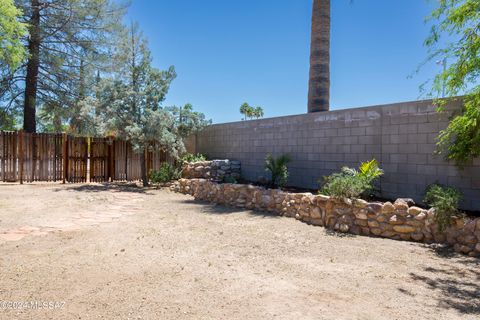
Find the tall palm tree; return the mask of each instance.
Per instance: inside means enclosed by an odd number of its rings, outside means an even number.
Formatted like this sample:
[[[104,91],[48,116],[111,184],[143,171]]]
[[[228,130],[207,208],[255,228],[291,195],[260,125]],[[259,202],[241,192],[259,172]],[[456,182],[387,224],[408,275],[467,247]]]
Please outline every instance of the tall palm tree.
[[[309,113],[329,110],[330,86],[330,0],[313,0],[312,26],[311,43],[310,68],[309,81],[308,110]]]

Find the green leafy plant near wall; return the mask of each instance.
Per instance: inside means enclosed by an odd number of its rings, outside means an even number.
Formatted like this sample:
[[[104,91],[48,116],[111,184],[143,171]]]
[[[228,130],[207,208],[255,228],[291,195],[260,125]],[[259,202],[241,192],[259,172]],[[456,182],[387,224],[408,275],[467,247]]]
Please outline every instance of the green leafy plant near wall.
[[[375,180],[379,178],[383,174],[383,170],[380,169],[377,161],[374,159],[372,160],[361,164],[358,170],[347,167],[342,168],[340,172],[324,177],[323,186],[320,191],[320,193],[340,199],[346,198],[351,199],[356,199],[363,195],[364,196],[371,196],[375,189],[374,184]]]
[[[162,163],[159,169],[160,170],[155,170],[150,173],[150,180],[153,184],[157,184],[166,183],[171,181],[176,180],[181,178],[181,173],[182,173],[181,169],[169,163]]]
[[[195,154],[187,153],[181,157],[181,162],[183,163],[187,162],[188,163],[192,163],[206,161],[207,159],[208,158],[204,155],[199,153]]]
[[[265,161],[265,170],[271,174],[271,178],[270,183],[272,187],[283,187],[287,183],[289,174],[287,165],[291,162],[291,158],[288,154],[277,157],[279,158],[274,158],[271,154],[267,154]]]
[[[444,66],[443,71],[434,78],[431,94],[438,98],[445,97],[454,97],[464,93],[463,101],[464,107],[461,113],[454,116],[446,129],[441,132],[438,138],[438,153],[444,155],[446,159],[454,161],[459,167],[463,167],[473,159],[480,156],[480,85],[478,80],[480,73],[480,29],[479,25],[480,17],[480,0],[439,0],[437,6],[428,19],[434,22],[430,35],[425,42],[430,51],[429,60],[439,60]],[[436,100],[440,112],[444,111],[446,101],[441,99]]]
[[[437,224],[440,231],[443,232],[447,229],[450,224],[453,217],[461,214],[458,208],[460,202],[462,198],[462,194],[455,189],[450,187],[446,187],[436,184],[430,186],[427,190],[424,202],[431,206],[435,209],[435,221]]]

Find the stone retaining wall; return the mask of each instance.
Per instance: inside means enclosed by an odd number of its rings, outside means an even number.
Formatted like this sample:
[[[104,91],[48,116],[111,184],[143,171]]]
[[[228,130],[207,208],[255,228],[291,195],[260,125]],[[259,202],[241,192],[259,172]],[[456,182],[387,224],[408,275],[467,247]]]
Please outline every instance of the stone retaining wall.
[[[307,193],[288,193],[280,190],[268,189],[251,185],[237,184],[220,184],[204,179],[181,179],[170,188],[174,191],[191,195],[196,199],[241,208],[273,212],[283,216],[292,217],[311,224],[321,226],[344,233],[369,236],[377,236],[391,239],[431,243],[449,244],[458,252],[472,256],[480,256],[480,219],[468,220],[461,218],[453,219],[452,224],[444,233],[439,231],[434,220],[435,210],[427,210],[410,205],[404,200],[399,199],[394,203],[370,203],[363,200],[352,201],[347,199],[342,201],[326,196]]]
[[[203,130],[197,135],[195,153],[201,153],[213,158],[235,159],[242,162],[242,177],[250,181],[256,181],[265,174],[265,157],[269,152],[276,157],[283,154],[289,154],[293,160],[289,165],[290,176],[287,185],[302,188],[317,189],[322,178],[340,170],[345,166],[357,168],[361,162],[376,159],[385,173],[379,181],[378,189],[382,198],[393,199],[400,197],[412,198],[419,204],[424,197],[426,188],[433,183],[438,183],[459,189],[465,195],[460,207],[465,210],[480,211],[480,158],[476,159],[462,169],[457,168],[454,163],[445,161],[442,156],[434,154],[439,131],[445,129],[452,114],[461,110],[462,102],[449,100],[446,108],[448,112],[438,113],[432,101],[417,101],[381,106],[313,113],[281,117],[212,125]]]
[[[213,160],[211,161],[205,161],[185,164],[183,171],[183,177],[189,179],[197,178],[210,179],[214,181],[224,181],[224,179],[230,177],[238,180],[241,176],[241,165],[240,161],[222,160]]]

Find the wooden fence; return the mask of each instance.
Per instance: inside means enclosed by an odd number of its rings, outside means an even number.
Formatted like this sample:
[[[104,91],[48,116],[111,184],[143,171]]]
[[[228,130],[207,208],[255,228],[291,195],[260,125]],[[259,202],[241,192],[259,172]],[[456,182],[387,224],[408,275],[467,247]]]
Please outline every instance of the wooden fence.
[[[52,134],[48,133],[32,134],[19,131],[17,132],[0,132],[0,181],[7,182],[25,182],[44,181],[51,182],[60,181],[74,183],[120,181],[135,181],[141,179],[141,156],[133,150],[132,145],[128,142],[111,137],[101,138],[76,137],[65,134]],[[174,162],[170,156],[159,148],[153,148],[145,153],[145,162],[147,173],[153,170],[157,170],[163,162]]]

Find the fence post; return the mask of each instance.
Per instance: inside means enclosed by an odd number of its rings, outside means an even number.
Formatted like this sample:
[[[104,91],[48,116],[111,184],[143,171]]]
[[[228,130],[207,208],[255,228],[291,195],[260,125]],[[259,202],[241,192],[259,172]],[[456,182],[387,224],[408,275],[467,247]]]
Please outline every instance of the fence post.
[[[63,138],[63,184],[65,184],[68,179],[68,135],[65,133],[62,134]]]
[[[19,176],[20,184],[23,184],[24,164],[24,130],[22,129],[23,130],[19,130],[18,134],[19,144]]]

